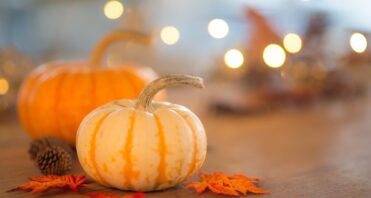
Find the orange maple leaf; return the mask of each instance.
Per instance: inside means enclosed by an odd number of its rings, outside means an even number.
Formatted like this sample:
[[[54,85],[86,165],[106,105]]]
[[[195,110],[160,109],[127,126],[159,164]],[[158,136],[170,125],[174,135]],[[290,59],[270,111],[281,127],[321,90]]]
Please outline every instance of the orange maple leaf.
[[[185,186],[185,188],[192,188],[198,193],[202,193],[208,189],[213,192],[219,194],[234,196],[245,195],[249,192],[257,194],[265,194],[269,193],[255,185],[260,181],[256,178],[252,178],[242,175],[234,175],[228,176],[223,173],[219,172],[209,174],[201,173],[199,176],[201,181],[197,182],[193,182]]]
[[[61,176],[53,175],[50,175],[46,176],[41,176],[29,177],[30,181],[8,191],[22,190],[27,191],[31,191],[32,193],[36,193],[45,191],[51,189],[69,189],[72,191],[76,192],[81,188],[88,187],[88,184],[84,183],[86,182],[86,178],[85,176],[77,175],[65,175]]]

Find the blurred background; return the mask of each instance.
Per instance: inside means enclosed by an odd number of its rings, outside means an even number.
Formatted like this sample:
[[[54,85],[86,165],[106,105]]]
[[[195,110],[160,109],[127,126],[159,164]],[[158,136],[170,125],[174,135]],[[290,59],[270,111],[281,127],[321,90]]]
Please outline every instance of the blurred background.
[[[125,29],[153,35],[155,42],[151,48],[129,43],[114,45],[107,54],[106,61],[107,65],[122,62],[134,62],[147,65],[155,69],[159,74],[182,73],[202,76],[218,87],[222,86],[231,93],[227,94],[211,93],[213,99],[207,104],[212,110],[235,113],[251,113],[263,111],[273,106],[294,105],[332,98],[357,97],[367,93],[370,71],[371,55],[367,42],[370,38],[371,25],[367,21],[371,14],[368,10],[371,3],[361,0],[340,3],[333,0],[232,0],[228,1],[210,0],[200,1],[190,0],[172,1],[168,0],[150,1],[146,0],[134,1],[129,0],[113,1],[89,1],[85,0],[73,1],[17,0],[7,1],[0,1],[0,110],[14,107],[17,90],[24,76],[34,68],[43,63],[56,60],[81,60],[86,59],[96,43],[102,36],[111,31]]]
[[[160,75],[175,73],[198,75],[205,79],[206,89],[200,90],[177,88],[168,90],[168,100],[188,107],[198,115],[204,124],[208,138],[208,154],[203,171],[224,171],[230,173],[242,173],[263,178],[267,189],[276,197],[313,197],[313,192],[335,195],[339,197],[369,197],[371,191],[370,186],[371,163],[370,140],[371,96],[370,98],[371,54],[370,46],[371,32],[371,1],[363,0],[342,1],[334,0],[138,0],[0,0],[0,132],[0,144],[4,149],[0,154],[5,155],[1,170],[16,175],[18,171],[6,171],[15,166],[12,162],[15,155],[20,159],[25,156],[26,145],[31,139],[24,132],[15,113],[17,95],[21,82],[32,70],[45,63],[60,60],[87,60],[96,44],[105,34],[117,30],[128,30],[151,35],[155,42],[150,46],[144,46],[133,43],[118,43],[110,47],[106,53],[104,63],[107,67],[128,62],[150,66]],[[34,174],[31,163],[18,163],[30,175]],[[6,151],[13,147],[13,152]]]

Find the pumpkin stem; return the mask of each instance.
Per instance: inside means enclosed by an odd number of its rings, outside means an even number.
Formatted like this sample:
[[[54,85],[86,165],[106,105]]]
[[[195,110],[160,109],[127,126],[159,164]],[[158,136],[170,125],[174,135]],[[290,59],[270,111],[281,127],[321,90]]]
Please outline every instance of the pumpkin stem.
[[[150,36],[141,34],[139,33],[127,31],[113,31],[115,32],[111,32],[106,35],[98,42],[96,46],[93,50],[90,57],[89,61],[89,65],[93,67],[97,67],[101,62],[104,55],[108,47],[109,47],[114,43],[118,42],[119,41],[130,41],[141,44],[148,45],[150,44],[152,40]]]
[[[171,74],[173,75],[167,75],[159,78],[155,80],[150,83],[144,88],[139,96],[137,101],[136,104],[136,109],[152,112],[153,111],[152,102],[153,97],[161,90],[169,87],[180,86],[188,86],[198,88],[204,88],[204,86],[203,79],[199,77],[187,75],[175,74]]]

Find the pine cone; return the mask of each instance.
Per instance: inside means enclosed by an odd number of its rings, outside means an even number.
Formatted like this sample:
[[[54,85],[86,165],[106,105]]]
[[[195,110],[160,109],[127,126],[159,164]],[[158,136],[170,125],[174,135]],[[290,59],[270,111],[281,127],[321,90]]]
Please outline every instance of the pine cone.
[[[71,170],[72,166],[72,158],[70,154],[65,150],[58,146],[52,146],[47,148],[41,152],[38,153],[36,157],[36,161],[37,165],[43,174],[48,175],[61,175]]]
[[[46,138],[41,138],[33,140],[30,145],[29,151],[30,157],[33,160],[35,160],[39,152],[41,152],[45,149],[50,147],[54,145],[55,146],[59,146],[64,149],[72,155],[73,153],[71,147],[62,140],[58,138],[52,137],[44,137]]]

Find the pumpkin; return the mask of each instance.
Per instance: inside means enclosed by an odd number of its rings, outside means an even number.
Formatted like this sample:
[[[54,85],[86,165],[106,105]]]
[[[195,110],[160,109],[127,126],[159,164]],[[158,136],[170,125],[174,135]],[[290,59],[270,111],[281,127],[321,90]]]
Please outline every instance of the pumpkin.
[[[123,190],[144,191],[162,190],[176,185],[184,181],[199,169],[205,160],[207,143],[203,125],[196,115],[184,106],[163,102],[152,102],[152,98],[159,90],[170,86],[183,85],[198,87],[204,87],[201,78],[183,75],[170,75],[158,79],[149,84],[143,91],[137,100],[117,100],[96,109],[87,115],[82,122],[78,130],[76,148],[79,161],[86,173],[97,182],[105,186],[118,188]]]
[[[110,33],[99,42],[93,51],[89,62],[66,62],[64,61],[49,63],[39,67],[26,78],[21,87],[18,100],[18,109],[20,120],[27,132],[33,137],[37,137],[54,136],[62,138],[74,146],[77,129],[84,116],[97,107],[115,99],[126,98],[136,98],[147,83],[156,78],[156,74],[149,68],[136,65],[124,64],[113,67],[105,67],[100,62],[106,50],[111,44],[121,40],[133,41],[143,44],[148,44],[151,39],[147,36],[141,35],[129,32],[120,31]]]

